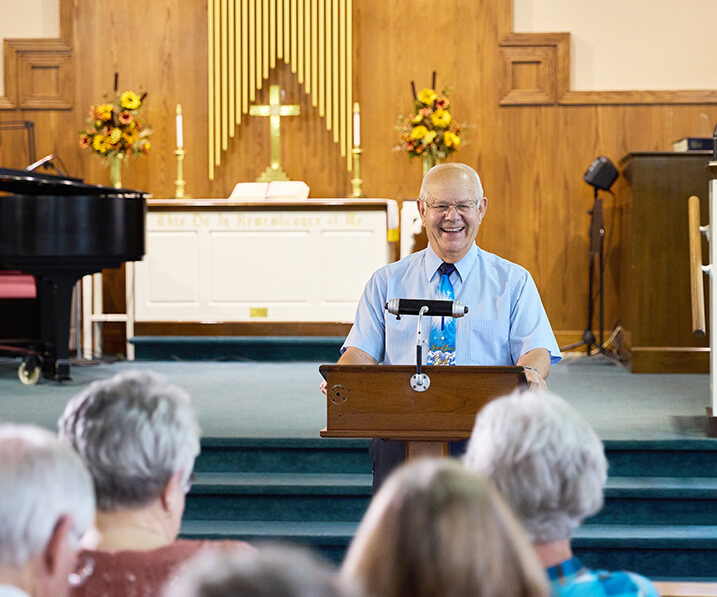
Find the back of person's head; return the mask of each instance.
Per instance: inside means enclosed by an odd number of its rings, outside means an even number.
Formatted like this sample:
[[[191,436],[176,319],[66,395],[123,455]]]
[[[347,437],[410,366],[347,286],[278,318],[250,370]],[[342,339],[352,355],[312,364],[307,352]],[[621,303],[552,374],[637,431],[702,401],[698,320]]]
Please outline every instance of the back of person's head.
[[[469,469],[489,476],[523,523],[533,544],[542,544],[567,539],[585,518],[599,512],[603,503],[603,490],[607,475],[607,465],[602,444],[596,433],[574,408],[561,398],[548,392],[527,391],[496,399],[485,406],[478,414],[464,461]]]
[[[108,379],[94,382],[70,401],[59,421],[60,435],[68,439],[86,464],[94,481],[98,509],[104,512],[145,506],[159,496],[172,476],[179,471],[183,472],[183,481],[188,482],[199,448],[199,428],[187,393],[158,374],[147,371],[127,371]]]
[[[256,550],[207,550],[196,557],[185,566],[179,576],[166,587],[164,593],[165,597],[359,597],[359,593],[353,585],[337,576],[334,570],[312,553],[298,546],[278,545],[267,545]]]
[[[548,594],[545,575],[521,527],[490,481],[466,470],[458,462],[447,459],[420,459],[399,468],[391,475],[372,502],[349,549],[341,573],[361,583],[368,594],[389,597],[539,596]]]
[[[0,566],[4,568],[18,568],[42,554],[61,520],[68,518],[71,522],[71,541],[76,547],[81,536],[93,523],[95,502],[91,478],[84,465],[71,447],[46,430],[32,426],[0,424],[0,546]]]

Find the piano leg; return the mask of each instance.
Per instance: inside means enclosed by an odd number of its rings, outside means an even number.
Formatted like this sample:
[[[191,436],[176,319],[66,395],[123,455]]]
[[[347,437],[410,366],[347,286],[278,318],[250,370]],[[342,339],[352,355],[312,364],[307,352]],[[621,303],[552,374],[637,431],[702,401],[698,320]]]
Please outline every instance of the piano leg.
[[[39,313],[40,317],[40,330],[42,362],[42,372],[44,378],[51,379],[55,379],[56,373],[55,364],[56,356],[55,349],[54,326],[54,319],[55,287],[53,283],[42,276],[35,275],[38,298],[40,305]]]
[[[74,286],[77,280],[77,276],[73,274],[61,275],[54,276],[55,286],[54,317],[55,331],[55,347],[57,356],[55,377],[56,381],[70,380],[69,340],[72,303],[72,294]]]

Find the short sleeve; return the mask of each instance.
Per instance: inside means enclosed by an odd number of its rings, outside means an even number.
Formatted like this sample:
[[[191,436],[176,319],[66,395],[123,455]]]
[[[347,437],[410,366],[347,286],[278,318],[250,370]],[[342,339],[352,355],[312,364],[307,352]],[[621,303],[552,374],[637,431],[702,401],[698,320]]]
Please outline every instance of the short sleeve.
[[[369,354],[379,363],[383,361],[385,352],[385,331],[384,308],[386,300],[387,286],[387,281],[385,269],[380,269],[372,275],[365,287],[357,307],[354,323],[341,349],[342,355],[348,347],[355,347]]]
[[[551,366],[562,360],[561,354],[537,289],[532,277],[528,271],[523,269],[524,275],[518,280],[519,284],[515,291],[515,299],[511,308],[510,339],[510,347],[512,359],[515,363],[523,354],[537,348],[545,348],[550,352]]]

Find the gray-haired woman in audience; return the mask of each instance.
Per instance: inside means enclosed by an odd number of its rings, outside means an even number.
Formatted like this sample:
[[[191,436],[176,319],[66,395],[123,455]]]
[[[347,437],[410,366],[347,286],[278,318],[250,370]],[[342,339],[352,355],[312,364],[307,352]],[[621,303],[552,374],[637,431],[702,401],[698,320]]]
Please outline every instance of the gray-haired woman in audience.
[[[528,597],[543,597],[549,595],[545,575],[520,525],[490,481],[466,470],[457,461],[422,459],[405,465],[393,473],[375,497],[361,523],[344,561],[342,574],[359,582],[368,593],[377,597]]]
[[[60,435],[70,441],[85,463],[93,479],[97,499],[96,529],[82,541],[88,549],[80,553],[79,567],[89,575],[72,595],[100,595],[108,597],[130,595],[154,596],[181,562],[193,555],[209,542],[177,539],[195,459],[199,452],[199,428],[187,393],[158,375],[148,371],[128,371],[106,380],[94,382],[69,402],[59,422]]]
[[[206,550],[191,561],[171,584],[165,588],[164,597],[359,597],[357,586],[350,581],[338,577],[333,569],[306,549],[287,545],[268,545],[254,550],[216,553]]]
[[[549,576],[552,594],[556,596],[618,595],[622,597],[637,596],[648,597],[657,595],[655,588],[646,578],[634,573],[594,571],[584,567],[578,558],[573,556],[569,537],[584,519],[598,512],[602,507],[607,465],[602,443],[595,432],[573,407],[559,397],[548,392],[529,391],[514,394],[492,401],[479,412],[464,461],[468,468],[491,478],[524,525],[538,555]]]

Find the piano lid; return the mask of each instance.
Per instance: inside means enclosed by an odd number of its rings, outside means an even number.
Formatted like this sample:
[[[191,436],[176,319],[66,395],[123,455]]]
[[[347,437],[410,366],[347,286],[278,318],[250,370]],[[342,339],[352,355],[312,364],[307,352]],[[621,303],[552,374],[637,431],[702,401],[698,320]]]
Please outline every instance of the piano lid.
[[[86,184],[80,178],[66,177],[14,169],[0,168],[0,191],[29,195],[106,195],[132,197],[149,197],[149,193],[127,189],[120,189],[99,185]]]

